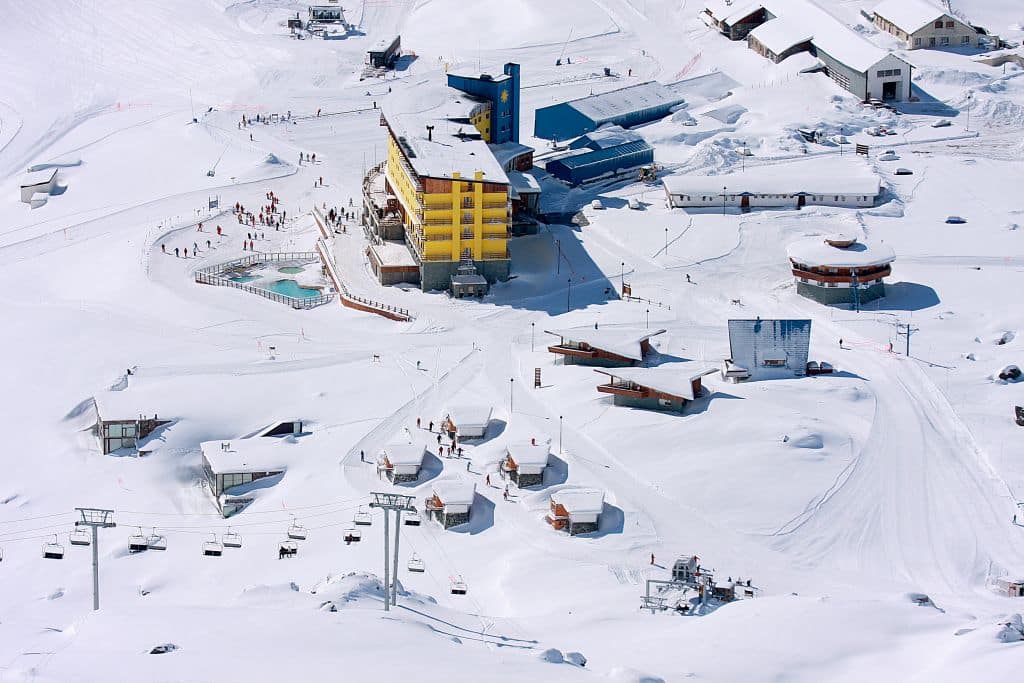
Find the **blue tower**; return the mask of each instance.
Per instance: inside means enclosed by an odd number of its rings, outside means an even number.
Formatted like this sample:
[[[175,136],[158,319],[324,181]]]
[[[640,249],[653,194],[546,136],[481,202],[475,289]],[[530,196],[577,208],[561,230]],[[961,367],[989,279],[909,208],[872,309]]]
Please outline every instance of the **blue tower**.
[[[492,133],[490,142],[496,144],[519,141],[520,122],[520,65],[513,63],[505,63],[502,76],[494,76],[487,74],[472,76],[448,74],[448,86],[468,94],[488,100],[491,104]]]

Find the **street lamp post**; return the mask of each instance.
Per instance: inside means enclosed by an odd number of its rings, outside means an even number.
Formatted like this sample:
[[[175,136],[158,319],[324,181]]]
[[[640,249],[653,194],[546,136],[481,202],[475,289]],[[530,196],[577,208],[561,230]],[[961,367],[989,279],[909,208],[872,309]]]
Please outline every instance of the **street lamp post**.
[[[535,350],[534,346],[535,332],[535,322],[531,322],[531,353]]]
[[[646,309],[646,325],[649,330],[650,325],[649,324],[649,316],[650,310],[648,309]]]
[[[561,255],[560,240],[555,239],[555,242],[557,250],[556,267],[556,274],[560,274],[560,265]]]
[[[667,226],[665,229],[665,253],[666,257],[668,255],[669,233],[669,229]]]
[[[514,382],[514,378],[510,378],[510,415],[513,411],[513,396]]]
[[[723,215],[727,214],[726,213],[727,188],[726,186],[723,186]]]
[[[562,442],[563,426],[563,416],[559,415],[559,454],[561,455],[563,452]]]
[[[571,277],[566,281],[568,282],[567,297],[567,312],[571,311],[571,284],[572,286]]]

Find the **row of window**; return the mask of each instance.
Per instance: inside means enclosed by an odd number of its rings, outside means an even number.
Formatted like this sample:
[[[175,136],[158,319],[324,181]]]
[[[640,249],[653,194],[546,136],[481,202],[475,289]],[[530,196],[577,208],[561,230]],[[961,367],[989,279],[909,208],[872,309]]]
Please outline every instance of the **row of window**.
[[[901,75],[901,69],[897,68],[898,69],[881,70],[877,71],[877,76],[881,78],[882,77],[897,76]]]
[[[936,45],[943,46],[950,46],[950,38],[945,36],[939,37],[937,42],[936,36],[928,38],[930,47],[935,47]],[[971,42],[971,38],[968,34],[960,37],[960,45],[969,45]],[[914,41],[915,47],[922,47],[922,38],[918,37]]]
[[[943,22],[942,20],[938,20],[934,22],[934,27],[940,29],[944,27],[947,28],[954,28],[954,21],[947,21]]]
[[[136,425],[133,423],[112,423],[104,425],[104,436],[109,437],[136,437]]]
[[[829,200],[830,195],[807,195],[808,201],[847,201],[848,196],[844,195],[831,195],[832,199]],[[796,195],[788,194],[753,194],[748,196],[752,198],[761,199],[793,199]],[[704,202],[715,202],[724,200],[722,195],[700,196],[700,200]],[[854,196],[852,200],[859,201],[869,201],[869,196]],[[691,201],[692,197],[689,195],[679,195],[681,201]],[[737,195],[728,195],[724,198],[730,201],[736,201]]]

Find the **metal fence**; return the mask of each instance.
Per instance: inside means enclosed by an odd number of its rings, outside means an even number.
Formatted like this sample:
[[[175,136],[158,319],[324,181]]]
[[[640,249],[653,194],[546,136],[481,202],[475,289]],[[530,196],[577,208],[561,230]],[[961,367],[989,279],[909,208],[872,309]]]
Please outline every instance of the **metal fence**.
[[[319,295],[308,297],[294,297],[249,284],[235,281],[222,275],[226,272],[261,263],[304,260],[319,261],[319,254],[315,252],[284,252],[278,253],[255,254],[199,269],[194,274],[196,283],[230,287],[248,292],[276,302],[284,304],[296,309],[309,309],[330,302],[334,294],[322,291]]]
[[[394,314],[411,321],[413,317],[407,309],[371,300],[351,293],[346,286],[340,276],[330,248],[325,239],[321,237],[317,242],[318,254],[339,290],[339,294],[342,299],[357,303],[376,312],[384,312]]]

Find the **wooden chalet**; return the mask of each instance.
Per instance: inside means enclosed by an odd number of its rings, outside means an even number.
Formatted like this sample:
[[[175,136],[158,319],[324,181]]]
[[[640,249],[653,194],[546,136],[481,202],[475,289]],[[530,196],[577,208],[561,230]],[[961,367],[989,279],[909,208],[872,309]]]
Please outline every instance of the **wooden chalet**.
[[[437,520],[445,529],[469,522],[472,504],[475,496],[475,483],[459,480],[442,480],[434,483],[431,488],[431,494],[425,501],[425,509],[428,516]]]
[[[573,364],[604,367],[628,367],[640,364],[652,349],[650,339],[667,331],[663,329],[654,331],[646,330],[614,328],[610,329],[588,328],[567,330],[553,330],[545,332],[560,338],[559,343],[549,346],[548,351],[562,356],[564,364]]]
[[[392,483],[414,482],[418,477],[426,451],[424,444],[398,443],[386,445],[382,450],[378,463],[378,470],[384,473]]]
[[[716,372],[717,369],[689,363],[675,363],[652,368],[625,368],[613,371],[599,370],[594,371],[608,376],[610,381],[597,387],[598,392],[611,394],[615,405],[656,410],[682,412],[688,404],[704,394],[703,377]]]
[[[550,511],[546,521],[555,529],[567,531],[571,535],[593,532],[598,529],[600,516],[603,512],[605,492],[595,489],[564,489],[551,494],[550,503]]]
[[[531,443],[513,443],[508,445],[505,456],[500,463],[501,468],[520,488],[542,484],[544,472],[549,462],[550,452],[548,443],[537,444]]]

